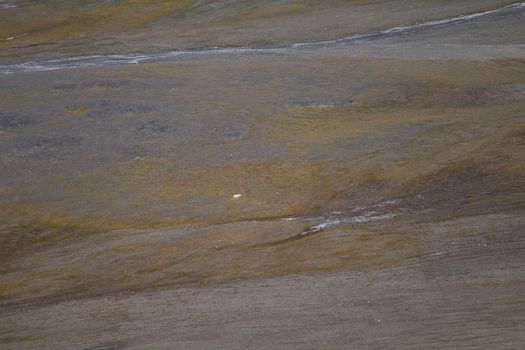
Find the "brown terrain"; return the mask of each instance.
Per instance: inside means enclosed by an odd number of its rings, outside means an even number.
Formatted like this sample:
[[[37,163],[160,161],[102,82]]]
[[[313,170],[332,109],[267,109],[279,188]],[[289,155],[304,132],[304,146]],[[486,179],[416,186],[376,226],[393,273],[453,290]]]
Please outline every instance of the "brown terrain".
[[[525,340],[525,7],[502,1],[19,1],[0,1],[0,71],[0,349],[524,349]],[[481,16],[387,32],[390,28],[491,11]],[[363,39],[330,40],[368,33]],[[148,58],[133,62],[138,52]]]

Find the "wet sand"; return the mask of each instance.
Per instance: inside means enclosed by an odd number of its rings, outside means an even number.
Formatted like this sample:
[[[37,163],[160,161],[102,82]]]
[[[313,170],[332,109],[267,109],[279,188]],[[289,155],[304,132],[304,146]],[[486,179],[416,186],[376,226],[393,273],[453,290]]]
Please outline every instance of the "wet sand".
[[[182,40],[165,34],[198,23],[191,11],[212,11],[205,5],[187,8],[180,25],[167,25],[176,8],[139,22],[102,29],[103,34],[129,37],[129,43],[112,46],[120,54],[133,54],[131,47],[148,54],[201,47],[242,45],[263,50],[215,52],[148,59],[136,64],[100,64],[28,70],[17,65],[33,61],[46,68],[52,59],[114,53],[106,50],[102,39],[85,34],[82,49],[70,49],[72,27],[59,36],[40,28],[28,41],[48,35],[61,42],[59,49],[4,50],[0,65],[6,68],[0,78],[0,344],[7,349],[272,348],[424,348],[521,349],[525,341],[524,231],[525,227],[525,42],[525,8],[513,7],[471,19],[386,32],[392,28],[501,8],[511,2],[431,2],[417,1],[412,5],[337,2],[331,5],[263,2],[238,10],[238,2],[226,2],[214,13],[222,29],[213,40],[198,32]],[[307,35],[335,13],[347,11],[378,21],[349,22],[345,30],[332,27]],[[359,39],[301,46],[292,43],[326,40],[366,32],[382,34]],[[290,29],[267,33],[272,41],[266,42],[257,24],[263,20]],[[141,46],[139,38],[154,31],[160,46]],[[376,9],[403,11],[402,17],[377,15]],[[123,1],[118,6],[147,6],[142,4]],[[302,24],[317,14],[320,23]],[[238,34],[235,41],[228,40],[227,31]],[[243,24],[240,32],[233,17]],[[72,13],[83,9],[71,5]]]

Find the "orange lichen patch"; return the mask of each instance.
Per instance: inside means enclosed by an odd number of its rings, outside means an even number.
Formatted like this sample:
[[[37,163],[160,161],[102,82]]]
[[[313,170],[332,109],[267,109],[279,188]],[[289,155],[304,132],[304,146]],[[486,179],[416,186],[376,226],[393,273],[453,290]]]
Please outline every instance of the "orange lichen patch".
[[[20,203],[22,204],[2,205],[1,209],[3,215],[15,218],[14,222],[18,222],[21,224],[36,222],[41,223],[43,227],[44,225],[60,227],[74,226],[76,221],[72,219],[63,213],[53,211],[53,209],[43,210],[44,206],[40,206],[34,203]],[[121,226],[110,221],[103,221],[91,222],[87,221],[79,223],[79,226],[91,228],[93,231],[97,231],[115,229]]]
[[[260,275],[284,274],[292,272],[313,271],[322,271],[388,264],[398,264],[411,255],[416,246],[416,240],[408,235],[394,234],[365,233],[356,227],[341,227],[341,228],[329,230],[313,236],[280,245],[262,246],[250,252],[255,256],[258,254],[257,250],[270,257],[264,267],[259,267],[257,259],[246,258],[252,265],[253,270]],[[342,237],[344,232],[348,233],[346,237]],[[339,235],[333,235],[334,231]]]
[[[4,297],[18,293],[23,290],[26,289],[28,284],[27,281],[21,280],[16,280],[9,283],[1,283],[0,286],[0,298]]]
[[[24,34],[16,40],[17,45],[32,42],[46,42],[66,39],[78,35],[84,35],[88,33],[113,31],[145,23],[159,17],[168,15],[174,12],[187,9],[194,5],[195,0],[163,1],[148,1],[127,0],[114,3],[105,3],[94,6],[90,5],[83,5],[63,8],[58,4],[54,7],[49,7],[49,4],[37,4],[30,7],[20,9],[25,17],[25,21],[20,21],[15,10],[13,16],[5,19],[4,25],[0,25],[0,37],[10,37]],[[11,41],[3,41],[0,45],[12,45]],[[42,16],[42,11],[47,12],[48,16]]]
[[[476,88],[488,88],[508,83],[519,82],[523,79],[523,70],[524,62],[520,60],[500,60],[484,62],[460,61],[454,61],[446,63],[438,62],[431,64],[425,60],[413,60],[407,61],[386,58],[388,59],[368,59],[364,61],[360,59],[355,61],[360,62],[359,68],[365,69],[364,73],[374,79],[383,78],[386,84],[392,80],[400,82],[398,86],[404,91],[410,92],[408,96],[414,94],[422,96],[428,88],[435,88],[445,94],[447,88],[452,90],[447,92],[451,98],[459,91],[454,89],[465,90]],[[326,58],[326,64],[334,64],[340,62],[340,58]],[[426,98],[435,98],[440,96],[426,96]],[[481,70],[486,74],[478,74]]]
[[[88,110],[89,112],[89,107],[88,107],[84,105],[79,105],[81,106],[72,106],[67,108],[66,110],[69,116],[77,116],[86,113]]]
[[[74,237],[80,237],[98,232],[102,232],[124,227],[127,227],[130,223],[112,221],[108,220],[76,220],[72,219],[65,214],[51,211],[48,206],[44,205],[40,206],[35,204],[18,204],[14,205],[4,205],[1,207],[2,213],[5,217],[11,219],[4,221],[0,227],[0,246],[4,253],[1,257],[2,261],[7,262],[12,255],[20,256],[26,254],[36,247],[44,245],[46,246],[51,245],[59,241]]]
[[[520,138],[516,130],[519,126],[519,104],[515,104],[516,111],[512,111],[512,103],[505,106],[493,106],[482,111],[477,109],[465,115],[465,121],[455,126],[450,125],[436,130],[428,130],[421,135],[428,138],[435,138],[442,142],[436,142],[430,152],[411,159],[401,161],[393,165],[394,169],[415,175],[427,174],[416,181],[410,185],[421,184],[431,180],[437,169],[445,170],[451,174],[470,167],[479,168],[478,172],[500,172],[502,176],[522,176],[519,171],[525,162],[524,153],[519,150],[516,144]],[[487,128],[485,135],[466,141],[461,134],[467,127],[466,122],[471,127],[475,126],[479,129]],[[480,123],[477,119],[479,113],[492,114],[493,116]],[[502,108],[509,108],[504,118],[500,113]],[[501,125],[495,131],[491,128],[497,125]],[[510,148],[515,150],[509,152]],[[429,172],[425,170],[433,170]]]
[[[510,169],[509,170],[519,176],[525,176],[525,160],[523,160],[520,162],[509,166]]]
[[[289,145],[296,143],[313,144],[329,144],[341,138],[345,138],[349,139],[354,138],[363,134],[363,130],[357,125],[348,121],[343,118],[338,118],[337,114],[332,114],[327,111],[323,117],[315,118],[297,118],[293,116],[283,116],[273,119],[276,124],[269,124],[271,120],[267,121],[271,129],[268,132],[267,139],[276,139],[281,140]]]
[[[228,23],[245,22],[264,19],[272,18],[276,18],[288,15],[295,14],[302,9],[306,8],[306,4],[302,3],[290,3],[286,4],[274,4],[268,7],[262,6],[248,9],[229,17],[225,21]]]

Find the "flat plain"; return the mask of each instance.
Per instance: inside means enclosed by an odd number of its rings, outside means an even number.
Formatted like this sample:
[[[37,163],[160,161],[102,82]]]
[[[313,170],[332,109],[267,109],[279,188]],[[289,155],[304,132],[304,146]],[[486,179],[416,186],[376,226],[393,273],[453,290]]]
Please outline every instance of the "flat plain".
[[[506,1],[36,1],[0,1],[0,348],[5,349],[466,349],[523,349],[525,338],[525,4]]]

